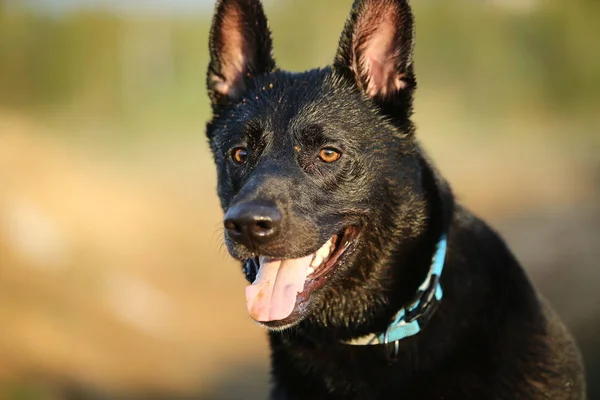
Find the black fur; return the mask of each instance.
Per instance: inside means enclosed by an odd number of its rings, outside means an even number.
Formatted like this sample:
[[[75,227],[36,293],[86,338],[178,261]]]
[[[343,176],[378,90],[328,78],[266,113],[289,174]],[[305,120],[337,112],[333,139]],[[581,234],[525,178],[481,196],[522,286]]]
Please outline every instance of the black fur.
[[[214,116],[206,128],[218,173],[218,192],[224,212],[242,204],[258,204],[277,209],[283,217],[273,240],[240,245],[227,234],[225,238],[230,253],[240,261],[260,255],[278,258],[297,258],[314,252],[333,235],[349,225],[360,227],[360,234],[325,285],[312,293],[308,303],[284,321],[265,323],[271,330],[273,399],[578,399],[586,398],[580,356],[568,332],[538,294],[501,238],[483,222],[455,202],[449,187],[428,160],[414,138],[414,126],[411,120],[413,91],[416,87],[412,58],[413,18],[406,0],[356,0],[332,67],[300,73],[278,71],[273,60],[270,35],[259,0],[220,0],[217,5],[211,36],[208,87],[213,103]],[[393,363],[386,359],[391,349],[385,346],[349,346],[342,341],[385,330],[395,313],[412,298],[428,269],[436,243],[444,232],[448,234],[448,252],[441,281],[445,298],[422,333],[399,342],[399,358]],[[242,67],[232,69],[244,75],[232,85],[215,86],[236,75],[220,71],[233,55],[241,55]],[[343,155],[334,163],[323,163],[317,155],[323,147],[338,149]],[[246,147],[249,156],[243,165],[232,161],[232,149]],[[246,268],[247,278],[252,281],[256,272]],[[239,35],[230,30],[239,25]]]

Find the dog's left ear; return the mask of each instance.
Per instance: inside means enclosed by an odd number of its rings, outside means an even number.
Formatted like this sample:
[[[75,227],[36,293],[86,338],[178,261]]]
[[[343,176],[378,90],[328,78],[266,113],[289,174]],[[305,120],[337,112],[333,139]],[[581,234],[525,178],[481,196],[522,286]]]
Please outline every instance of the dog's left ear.
[[[334,63],[334,68],[344,76],[348,76],[361,91],[369,97],[379,102],[393,101],[394,97],[414,88],[415,82],[412,70],[413,40],[413,17],[407,0],[356,0],[341,37],[338,51]]]
[[[247,81],[254,76],[269,73],[275,69],[275,62],[272,56],[272,40],[263,8],[259,0],[218,0],[216,7],[210,35],[210,61],[207,78],[207,88],[213,105],[221,105],[239,99],[247,88]]]

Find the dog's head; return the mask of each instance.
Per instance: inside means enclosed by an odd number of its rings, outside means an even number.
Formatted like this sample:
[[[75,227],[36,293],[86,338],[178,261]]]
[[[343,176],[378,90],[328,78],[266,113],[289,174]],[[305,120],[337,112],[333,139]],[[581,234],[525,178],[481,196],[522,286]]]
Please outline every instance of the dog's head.
[[[382,307],[388,301],[386,281],[396,278],[387,266],[397,254],[398,243],[408,244],[423,232],[429,215],[420,152],[413,138],[412,97],[416,84],[412,66],[413,18],[406,0],[356,0],[342,36],[332,67],[300,73],[289,73],[278,69],[272,55],[272,42],[263,9],[258,0],[220,0],[217,5],[210,38],[211,57],[207,81],[214,114],[206,129],[218,171],[218,191],[224,212],[225,240],[231,256],[243,261],[247,279],[252,283],[246,290],[248,310],[254,319],[273,329],[289,327],[305,319],[317,319],[322,324],[349,324],[367,319],[364,303]]]

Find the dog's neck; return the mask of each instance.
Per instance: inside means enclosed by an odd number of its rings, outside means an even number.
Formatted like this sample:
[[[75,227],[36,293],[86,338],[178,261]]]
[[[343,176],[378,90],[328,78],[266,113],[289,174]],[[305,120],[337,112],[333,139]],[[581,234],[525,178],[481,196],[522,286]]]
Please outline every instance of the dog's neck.
[[[443,296],[443,290],[440,280],[446,258],[447,236],[452,220],[454,212],[454,197],[448,184],[429,161],[423,156],[420,161],[424,187],[428,188],[428,200],[430,211],[430,221],[435,221],[430,227],[426,241],[438,241],[431,256],[431,262],[427,273],[409,301],[398,308],[391,322],[384,331],[374,332],[342,342],[351,345],[372,345],[394,343],[391,355],[393,359],[398,355],[399,347],[399,341],[416,335],[423,330],[438,307]],[[418,246],[419,250],[427,249],[428,246],[423,247]],[[416,257],[416,261],[424,257]]]

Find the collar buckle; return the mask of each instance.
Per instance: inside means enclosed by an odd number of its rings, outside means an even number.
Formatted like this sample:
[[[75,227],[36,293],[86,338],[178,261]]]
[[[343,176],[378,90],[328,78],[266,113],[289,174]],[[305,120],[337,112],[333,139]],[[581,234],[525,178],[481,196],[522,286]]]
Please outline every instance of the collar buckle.
[[[432,274],[429,286],[427,288],[424,292],[420,293],[419,300],[417,300],[416,305],[412,310],[406,309],[404,320],[408,323],[418,320],[420,326],[424,326],[429,320],[439,305],[440,301],[436,296],[436,292],[439,284],[439,276]]]

